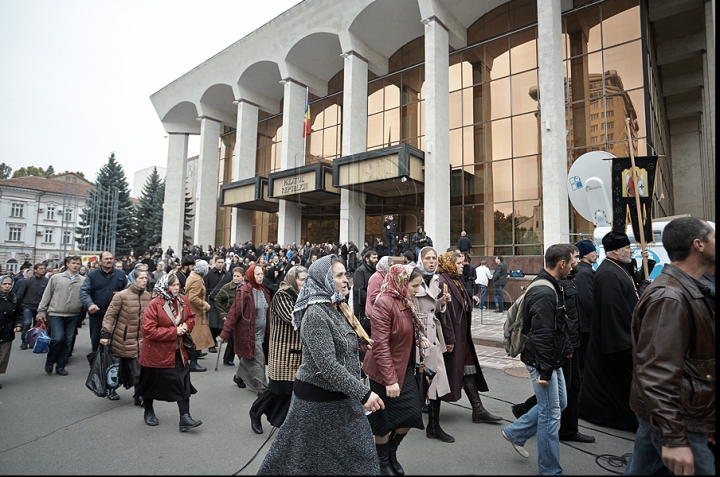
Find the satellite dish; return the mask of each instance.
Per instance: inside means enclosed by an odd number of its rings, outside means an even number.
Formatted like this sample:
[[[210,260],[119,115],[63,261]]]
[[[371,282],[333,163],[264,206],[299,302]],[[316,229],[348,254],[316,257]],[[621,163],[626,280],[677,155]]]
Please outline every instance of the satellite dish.
[[[612,218],[611,179],[611,160],[616,156],[604,151],[593,151],[581,155],[572,165],[568,174],[567,190],[569,198],[573,206],[580,215],[587,220],[593,222],[596,227],[605,226],[610,227]]]

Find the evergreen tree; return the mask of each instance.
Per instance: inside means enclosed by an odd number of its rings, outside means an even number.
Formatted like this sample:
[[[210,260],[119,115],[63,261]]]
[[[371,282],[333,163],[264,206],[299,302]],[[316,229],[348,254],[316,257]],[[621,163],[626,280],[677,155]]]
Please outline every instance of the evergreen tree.
[[[191,226],[192,218],[194,217],[193,208],[193,201],[190,194],[187,190],[187,182],[186,185],[186,189],[184,205],[184,223],[183,244],[192,245],[192,238],[185,232],[190,230]]]
[[[81,223],[76,232],[82,250],[91,250],[95,241],[96,248],[110,249],[113,238],[115,239],[115,257],[121,257],[128,254],[137,233],[134,215],[134,207],[130,199],[129,187],[122,167],[117,161],[113,152],[108,159],[108,163],[101,167],[96,177],[94,190],[91,191],[81,212]],[[114,197],[117,190],[117,203]],[[116,207],[117,215],[113,222]]]
[[[134,243],[134,249],[141,253],[147,250],[149,246],[154,246],[161,241],[162,234],[163,211],[165,188],[165,181],[161,180],[156,168],[153,168],[153,171],[144,184],[142,192],[139,198],[139,204],[135,208],[136,235]]]

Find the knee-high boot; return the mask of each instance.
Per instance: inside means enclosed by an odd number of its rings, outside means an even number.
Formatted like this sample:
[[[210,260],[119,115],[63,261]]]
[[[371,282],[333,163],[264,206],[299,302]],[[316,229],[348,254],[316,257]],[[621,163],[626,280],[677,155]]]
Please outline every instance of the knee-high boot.
[[[396,475],[393,471],[389,461],[389,453],[390,443],[386,442],[385,444],[375,444],[380,464],[380,475]]]
[[[402,440],[405,438],[406,434],[398,434],[392,431],[389,438],[389,452],[388,457],[390,465],[392,469],[396,475],[403,475],[405,474],[404,470],[400,464],[397,460],[396,453],[398,447]]]
[[[448,434],[440,427],[439,418],[441,401],[438,399],[429,401],[428,410],[429,419],[427,428],[426,429],[426,438],[435,438],[447,443],[455,442],[455,438]]]
[[[485,409],[481,400],[474,375],[467,375],[463,377],[463,388],[472,406],[472,421],[475,423],[494,423],[502,421],[502,417],[494,415]]]
[[[198,357],[198,353],[196,350],[195,352],[191,352],[189,353],[190,369],[191,372],[202,372],[207,371],[207,368],[200,366],[197,362]]]

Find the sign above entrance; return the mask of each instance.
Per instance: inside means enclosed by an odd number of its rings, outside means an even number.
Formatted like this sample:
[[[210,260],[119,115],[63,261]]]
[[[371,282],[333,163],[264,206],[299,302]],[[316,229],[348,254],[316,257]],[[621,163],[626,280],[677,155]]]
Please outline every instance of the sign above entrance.
[[[293,200],[303,204],[327,204],[327,202],[339,201],[340,190],[332,185],[332,168],[327,164],[319,162],[316,163],[270,174],[268,179],[269,187],[269,196],[276,199]]]
[[[385,197],[393,197],[424,193],[424,152],[407,144],[394,146],[338,158],[333,163],[333,186]]]
[[[277,212],[279,209],[279,201],[270,197],[268,193],[268,179],[263,177],[255,177],[222,185],[220,191],[220,206],[226,207],[227,206],[266,212]]]

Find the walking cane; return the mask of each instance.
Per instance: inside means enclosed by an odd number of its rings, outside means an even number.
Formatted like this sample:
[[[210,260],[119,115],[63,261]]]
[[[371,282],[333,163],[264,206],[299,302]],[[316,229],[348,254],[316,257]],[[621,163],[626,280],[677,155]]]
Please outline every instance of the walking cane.
[[[214,371],[217,371],[222,349],[222,345],[225,343],[222,341],[221,340],[219,347],[218,347],[216,363]]]

